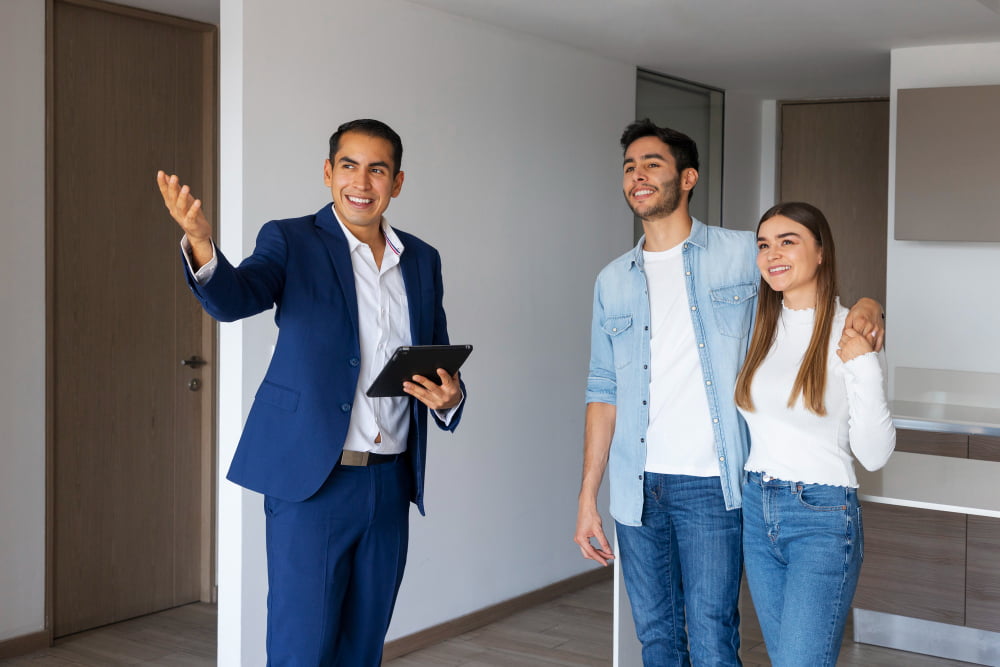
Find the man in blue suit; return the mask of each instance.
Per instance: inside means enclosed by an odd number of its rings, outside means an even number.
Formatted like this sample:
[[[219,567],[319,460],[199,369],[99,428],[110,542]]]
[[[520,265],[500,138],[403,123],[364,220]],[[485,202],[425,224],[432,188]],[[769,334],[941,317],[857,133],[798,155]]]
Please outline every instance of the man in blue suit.
[[[345,123],[330,137],[330,154],[324,165],[324,182],[331,190],[333,203],[306,217],[268,222],[259,232],[254,253],[235,268],[215,246],[201,204],[175,175],[156,174],[166,207],[185,233],[182,245],[188,283],[207,312],[220,321],[233,321],[275,307],[279,334],[268,371],[257,393],[228,474],[230,481],[264,494],[269,585],[267,645],[269,665],[377,667],[405,564],[410,500],[423,512],[423,488],[426,454],[427,407],[440,428],[454,431],[464,405],[464,384],[441,368],[437,382],[418,376],[403,385],[408,397],[370,398],[363,393],[398,345],[448,344],[439,253],[424,241],[389,226],[382,214],[403,187],[400,137],[382,122],[366,119]]]

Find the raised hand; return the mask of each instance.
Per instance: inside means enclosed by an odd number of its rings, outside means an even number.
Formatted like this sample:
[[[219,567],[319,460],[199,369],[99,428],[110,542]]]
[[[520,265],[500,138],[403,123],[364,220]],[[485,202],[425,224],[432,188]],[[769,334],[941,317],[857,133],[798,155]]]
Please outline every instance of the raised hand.
[[[171,216],[186,235],[191,245],[191,255],[196,269],[208,262],[213,257],[213,249],[211,240],[212,228],[202,209],[202,202],[191,195],[189,186],[180,184],[179,178],[175,175],[168,175],[160,169],[157,173],[156,180],[165,205]]]

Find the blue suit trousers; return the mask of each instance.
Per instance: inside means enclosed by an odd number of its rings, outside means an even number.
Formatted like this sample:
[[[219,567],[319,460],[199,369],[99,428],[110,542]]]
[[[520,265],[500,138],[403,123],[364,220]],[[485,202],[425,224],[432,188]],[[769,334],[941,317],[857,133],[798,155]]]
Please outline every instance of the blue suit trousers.
[[[336,466],[319,491],[305,501],[293,502],[265,496],[266,532],[269,589],[268,600],[267,650],[269,667],[378,667],[381,663],[383,644],[404,569],[407,552],[409,507],[413,481],[405,456],[395,462],[365,467]]]

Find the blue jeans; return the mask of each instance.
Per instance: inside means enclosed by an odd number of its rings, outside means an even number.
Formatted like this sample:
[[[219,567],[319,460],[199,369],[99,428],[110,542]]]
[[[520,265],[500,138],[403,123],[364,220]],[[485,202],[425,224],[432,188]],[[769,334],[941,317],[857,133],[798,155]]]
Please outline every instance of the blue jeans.
[[[775,479],[764,480],[761,473],[751,473],[744,487],[743,506],[745,567],[749,586],[770,659],[775,667],[808,665],[812,667],[834,666],[839,653],[844,628],[856,587],[863,557],[863,530],[856,490],[848,487],[802,483]]]
[[[622,570],[642,651],[644,667],[683,666],[739,666],[739,622],[738,603],[741,573],[741,522],[739,510],[726,510],[719,478],[661,474],[644,472],[644,499],[641,526],[616,525]]]

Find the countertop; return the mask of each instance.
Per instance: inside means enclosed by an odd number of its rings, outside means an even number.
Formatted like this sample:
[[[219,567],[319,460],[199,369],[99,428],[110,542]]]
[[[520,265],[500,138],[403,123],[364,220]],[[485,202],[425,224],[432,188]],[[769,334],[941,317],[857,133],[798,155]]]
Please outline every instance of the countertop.
[[[991,408],[904,401],[890,401],[890,408],[896,427],[917,430],[995,436],[1000,436],[1000,408]]]

